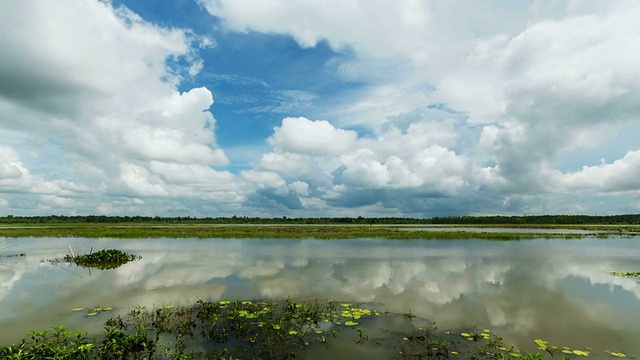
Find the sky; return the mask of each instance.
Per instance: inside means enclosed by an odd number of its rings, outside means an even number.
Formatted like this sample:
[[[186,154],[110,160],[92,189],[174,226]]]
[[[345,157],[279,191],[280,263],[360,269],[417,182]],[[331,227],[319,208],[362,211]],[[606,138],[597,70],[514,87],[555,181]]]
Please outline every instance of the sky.
[[[423,217],[469,215],[609,214],[640,213],[640,21],[640,5],[637,1],[519,0],[400,0],[178,0],[161,2],[148,0],[9,0],[0,2],[0,215],[85,215],[319,217]]]

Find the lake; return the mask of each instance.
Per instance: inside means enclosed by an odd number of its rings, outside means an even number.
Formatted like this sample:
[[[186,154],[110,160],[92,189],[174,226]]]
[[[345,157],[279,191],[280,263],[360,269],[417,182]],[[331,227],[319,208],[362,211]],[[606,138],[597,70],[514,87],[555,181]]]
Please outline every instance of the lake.
[[[554,345],[594,349],[591,358],[608,358],[605,350],[620,351],[632,356],[640,356],[640,284],[637,280],[609,275],[609,271],[640,271],[640,237],[590,238],[578,240],[542,239],[514,241],[450,240],[445,241],[360,239],[356,240],[184,239],[151,239],[129,240],[69,238],[28,238],[2,239],[0,255],[0,344],[19,342],[29,331],[65,323],[69,329],[100,330],[108,316],[127,313],[135,306],[187,305],[197,300],[256,299],[335,300],[374,304],[382,311],[409,313],[436,323],[440,330],[455,329],[470,325],[486,328],[506,338],[507,343],[531,351],[536,349],[533,339],[542,338]],[[90,270],[64,264],[53,265],[45,260],[69,254],[69,245],[78,253],[114,248],[141,255],[142,259],[112,270]],[[74,307],[113,306],[111,313],[88,318]],[[25,256],[7,257],[22,252]]]

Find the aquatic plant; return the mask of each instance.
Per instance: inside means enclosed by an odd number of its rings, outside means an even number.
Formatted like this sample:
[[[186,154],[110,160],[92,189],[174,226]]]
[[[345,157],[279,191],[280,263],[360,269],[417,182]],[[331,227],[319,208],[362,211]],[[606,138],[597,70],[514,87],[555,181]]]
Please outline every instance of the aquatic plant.
[[[640,272],[626,272],[614,271],[609,273],[614,276],[618,276],[632,278],[640,280]]]
[[[382,313],[370,308],[335,302],[307,302],[251,300],[237,301],[198,301],[192,305],[181,307],[167,305],[148,310],[143,307],[134,307],[125,315],[107,319],[102,333],[91,336],[84,332],[67,330],[64,326],[29,333],[21,343],[0,347],[0,359],[197,359],[282,359],[303,358],[307,348],[316,344],[328,345],[339,332],[353,332],[354,343],[363,346],[381,346],[394,348],[398,359],[497,359],[506,360],[525,359],[532,360],[545,359],[545,354],[554,359],[561,354],[565,360],[589,355],[590,351],[549,345],[546,340],[536,339],[535,342],[543,353],[530,353],[503,345],[503,339],[493,334],[490,329],[479,330],[470,328],[453,331],[437,331],[436,326],[420,327],[412,331],[397,331],[383,330],[383,336],[370,339],[366,330],[380,316],[394,316],[409,324],[425,320],[398,314]],[[109,311],[108,307],[75,308],[73,311]],[[623,353],[607,351],[609,357],[626,357]]]
[[[141,259],[141,255],[130,254],[117,249],[105,249],[94,252],[90,252],[89,254],[75,255],[70,247],[71,254],[59,259],[48,260],[53,264],[57,264],[62,262],[75,264],[82,267],[89,268],[94,268],[104,270],[115,269],[129,262]]]
[[[28,339],[23,339],[19,345],[14,344],[9,346],[0,347],[0,358],[5,359],[24,360],[39,359],[92,359],[95,352],[96,346],[95,339],[87,336],[87,333],[78,331],[70,331],[63,325],[53,328],[40,331],[33,331],[28,334]]]

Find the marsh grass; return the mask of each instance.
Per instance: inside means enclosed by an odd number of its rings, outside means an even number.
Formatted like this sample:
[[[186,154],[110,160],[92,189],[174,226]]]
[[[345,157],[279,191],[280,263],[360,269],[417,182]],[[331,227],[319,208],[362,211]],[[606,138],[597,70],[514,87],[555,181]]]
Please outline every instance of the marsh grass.
[[[76,255],[71,252],[71,255],[67,255],[63,258],[51,259],[48,261],[54,265],[62,263],[76,264],[78,266],[86,268],[93,268],[101,270],[108,270],[117,268],[129,262],[141,259],[141,255],[130,254],[117,249],[105,249],[94,252],[90,252],[89,254]]]
[[[0,237],[74,237],[97,238],[253,238],[343,239],[366,238],[391,239],[466,239],[511,240],[542,238],[580,238],[593,235],[606,236],[613,234],[618,235],[622,233],[620,229],[597,230],[592,227],[593,233],[577,234],[551,234],[547,232],[515,233],[507,231],[498,232],[441,230],[435,231],[421,231],[414,226],[382,225],[371,226],[367,225],[220,225],[208,224],[186,225],[178,224],[174,225],[134,224],[89,224],[85,223],[71,224],[66,223],[58,225],[38,225],[0,226]]]
[[[614,271],[609,273],[614,276],[619,276],[624,277],[631,278],[635,279],[640,280],[640,272],[626,272],[618,271]]]
[[[401,314],[382,313],[368,307],[331,301],[298,303],[289,300],[279,301],[249,300],[241,301],[200,301],[188,306],[178,307],[168,305],[148,310],[143,307],[135,307],[126,315],[107,319],[102,333],[94,335],[67,329],[63,326],[29,333],[21,343],[0,347],[0,358],[5,359],[238,359],[303,359],[309,347],[318,346],[327,347],[327,356],[338,354],[340,349],[331,349],[331,342],[338,336],[350,336],[354,346],[371,346],[377,349],[392,349],[396,359],[568,359],[581,357],[589,354],[588,350],[574,350],[552,346],[545,341],[536,339],[540,352],[528,353],[504,345],[502,338],[495,335],[488,329],[465,328],[452,331],[439,331],[435,326],[419,327],[405,331],[382,331],[382,337],[370,338],[368,334],[381,324],[377,320],[386,317],[397,317],[411,324],[417,319]],[[625,357],[624,353],[606,352],[609,357]]]
[[[120,316],[107,320],[102,334],[90,338],[86,333],[66,330],[63,326],[49,330],[32,332],[21,344],[0,348],[0,358],[25,359],[53,358],[58,359],[171,359],[206,358],[217,359],[238,358],[285,359],[298,358],[304,353],[304,349],[314,343],[327,343],[339,329],[331,329],[337,324],[370,314],[370,310],[354,308],[349,308],[348,318],[335,302],[317,303],[295,303],[287,300],[280,302],[254,301],[229,301],[211,302],[199,301],[190,306],[182,307],[164,306],[149,311],[141,307],[136,307],[126,316]]]

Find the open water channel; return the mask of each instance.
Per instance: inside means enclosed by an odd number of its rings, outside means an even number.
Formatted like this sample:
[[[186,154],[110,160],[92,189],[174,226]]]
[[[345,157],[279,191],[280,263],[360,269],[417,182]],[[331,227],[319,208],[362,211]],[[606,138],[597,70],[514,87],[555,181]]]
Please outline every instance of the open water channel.
[[[611,358],[604,350],[623,352],[631,357],[640,356],[640,284],[638,280],[609,275],[611,271],[640,271],[640,237],[614,237],[609,239],[587,238],[578,240],[542,239],[515,241],[451,240],[445,241],[360,239],[356,240],[158,239],[125,240],[70,238],[29,238],[1,239],[0,248],[0,346],[18,342],[31,330],[64,324],[70,329],[99,330],[109,316],[126,313],[135,306],[188,305],[197,300],[256,299],[335,300],[374,304],[381,310],[411,314],[437,322],[439,329],[454,329],[469,325],[487,328],[507,339],[507,343],[528,350],[536,350],[533,339],[542,338],[554,345],[593,349],[591,358]],[[112,270],[89,270],[63,264],[53,265],[45,260],[69,254],[69,245],[78,253],[114,248],[141,255],[142,259]],[[111,306],[112,312],[89,318],[72,308]],[[22,252],[25,256],[7,257]]]

